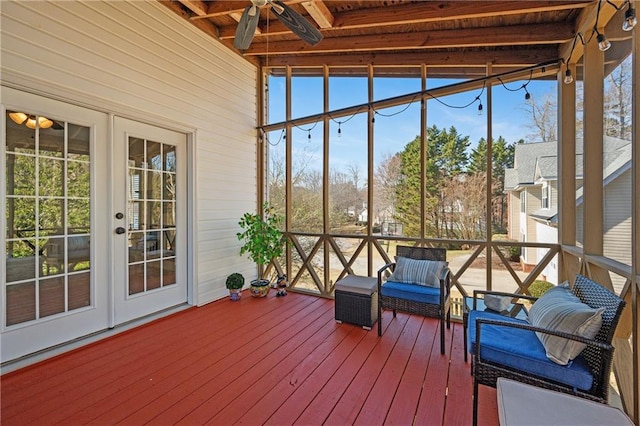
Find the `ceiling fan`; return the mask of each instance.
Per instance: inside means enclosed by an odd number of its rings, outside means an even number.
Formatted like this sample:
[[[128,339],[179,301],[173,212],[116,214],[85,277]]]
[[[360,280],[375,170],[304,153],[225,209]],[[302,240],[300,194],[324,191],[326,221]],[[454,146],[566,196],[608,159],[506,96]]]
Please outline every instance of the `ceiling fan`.
[[[323,36],[307,19],[281,1],[277,0],[251,0],[251,5],[245,8],[237,27],[234,40],[234,47],[239,50],[245,50],[249,48],[255,33],[260,16],[259,9],[267,5],[270,5],[277,18],[294,33],[304,41],[313,46],[322,40]]]

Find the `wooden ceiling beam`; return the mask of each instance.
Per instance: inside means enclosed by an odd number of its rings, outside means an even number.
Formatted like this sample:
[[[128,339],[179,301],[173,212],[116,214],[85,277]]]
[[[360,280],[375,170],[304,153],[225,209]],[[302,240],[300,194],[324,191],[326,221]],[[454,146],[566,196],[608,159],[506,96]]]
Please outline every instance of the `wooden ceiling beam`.
[[[207,4],[200,0],[180,0],[178,1],[194,13],[199,16],[205,15],[207,12]]]
[[[202,22],[197,22],[191,21],[191,24],[195,26],[202,31],[210,36],[215,38],[219,38],[219,28],[214,25],[209,21],[205,20],[200,21]],[[188,21],[190,20],[190,15],[181,7],[179,2],[168,0],[157,0],[162,4],[172,11],[180,16],[184,19]]]
[[[466,67],[480,67],[484,70],[487,63],[491,63],[494,67],[524,67],[557,59],[557,51],[554,46],[520,49],[509,51],[467,51],[453,52],[445,51],[441,52],[431,51],[420,52],[341,54],[297,55],[278,55],[269,57],[269,65],[276,67],[281,66],[304,67],[321,67],[325,64],[330,64],[332,68],[339,67],[365,67],[370,64],[377,66],[397,66],[401,64],[408,67],[426,64],[430,67],[453,67],[458,65]]]
[[[225,0],[215,0],[213,1],[207,1],[208,6],[205,14],[194,16],[190,18],[193,20],[197,20],[221,16],[224,15],[228,15],[232,13],[242,13],[244,9],[252,4],[250,0],[237,0],[233,1]],[[302,2],[304,0],[287,0],[282,2],[288,5]],[[270,7],[268,4],[264,7]]]
[[[557,44],[573,39],[574,35],[570,24],[538,24],[515,26],[484,28],[473,28],[422,32],[368,35],[326,38],[316,46],[311,46],[300,40],[274,41],[267,43],[254,41],[250,48],[243,53],[247,56],[274,54],[308,54],[369,51],[447,48],[456,48],[531,45],[536,44]]]
[[[382,6],[374,9],[345,11],[336,16],[333,27],[343,29],[350,29],[416,23],[438,22],[463,19],[473,19],[506,15],[511,15],[564,10],[586,7],[593,1],[559,1],[512,1],[508,2],[502,1],[429,1],[400,5],[396,5],[386,8]]]
[[[590,37],[597,18],[598,20],[597,26],[602,29],[611,19],[617,11],[614,7],[603,0],[599,0],[603,3],[600,6],[600,12],[598,17],[598,1],[583,9],[576,22],[574,32],[582,34],[585,42]],[[566,63],[576,63],[582,58],[584,51],[584,47],[580,40],[574,41],[573,39],[560,46],[558,56],[564,59]],[[619,8],[624,4],[624,0],[609,0]]]
[[[320,28],[324,29],[332,27],[335,19],[333,15],[326,5],[324,1],[320,0],[310,0],[308,1],[303,1],[301,4],[313,19],[317,23]]]
[[[395,5],[387,10],[383,7],[379,7],[372,9],[347,11],[336,14],[330,27],[319,25],[325,35],[329,38],[333,31],[374,27],[378,27],[413,24],[488,17],[499,15],[512,15],[539,12],[557,11],[575,8],[583,8],[594,3],[590,1],[575,1],[559,0],[557,1],[517,1],[513,2],[489,1],[478,1],[466,2],[460,1],[444,2],[425,2],[403,5]],[[272,19],[269,25],[269,32],[266,32],[265,24],[261,22],[262,36],[288,34],[290,30],[276,19]],[[220,27],[220,38],[233,38],[236,30],[235,26]],[[196,16],[191,19],[199,19],[204,16]],[[302,3],[304,7],[309,1]]]

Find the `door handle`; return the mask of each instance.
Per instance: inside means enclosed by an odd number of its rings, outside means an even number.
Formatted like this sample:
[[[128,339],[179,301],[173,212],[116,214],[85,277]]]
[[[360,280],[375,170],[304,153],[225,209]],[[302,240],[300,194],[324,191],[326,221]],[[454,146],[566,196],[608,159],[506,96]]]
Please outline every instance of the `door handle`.
[[[116,234],[124,234],[126,232],[125,228],[121,227],[117,227],[115,230]]]

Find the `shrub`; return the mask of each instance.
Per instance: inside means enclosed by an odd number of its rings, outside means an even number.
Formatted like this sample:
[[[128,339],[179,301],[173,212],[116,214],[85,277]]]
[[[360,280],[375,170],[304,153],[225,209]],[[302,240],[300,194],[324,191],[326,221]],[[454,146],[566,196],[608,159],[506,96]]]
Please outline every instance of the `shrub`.
[[[226,279],[226,285],[227,289],[240,289],[243,287],[245,280],[242,274],[238,273],[231,273]]]
[[[541,296],[551,288],[555,285],[545,280],[535,280],[528,288],[532,296],[539,298]]]

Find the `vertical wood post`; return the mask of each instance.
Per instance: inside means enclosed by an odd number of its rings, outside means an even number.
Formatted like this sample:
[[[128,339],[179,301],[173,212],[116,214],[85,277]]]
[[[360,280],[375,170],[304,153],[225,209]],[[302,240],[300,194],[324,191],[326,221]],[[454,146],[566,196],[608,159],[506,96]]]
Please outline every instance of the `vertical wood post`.
[[[493,165],[492,160],[492,96],[493,79],[487,79],[486,84],[487,101],[486,110],[487,136],[487,153],[486,158],[487,164],[486,171],[486,214],[485,218],[486,224],[486,234],[485,238],[486,242],[486,290],[492,290],[492,191],[492,169]],[[486,76],[492,76],[492,64],[488,63],[486,67]]]
[[[558,170],[557,175],[559,180],[558,191],[558,241],[560,245],[576,246],[576,201],[575,197],[576,191],[576,80],[569,84],[564,83],[564,73],[562,67],[558,73],[558,107],[557,111],[558,133],[559,139],[557,145]],[[561,258],[558,264],[558,283],[568,278]],[[577,76],[575,64],[567,64],[568,69],[572,72],[572,75]]]

